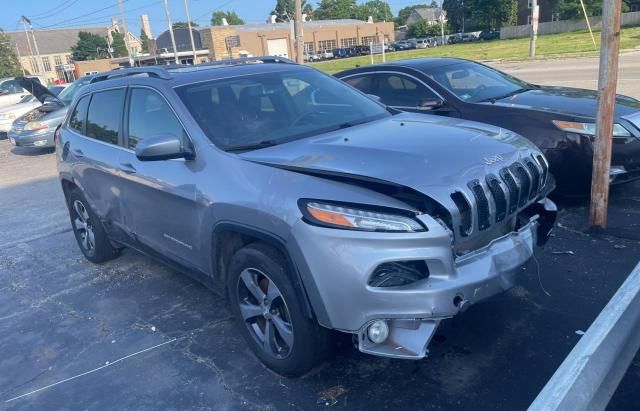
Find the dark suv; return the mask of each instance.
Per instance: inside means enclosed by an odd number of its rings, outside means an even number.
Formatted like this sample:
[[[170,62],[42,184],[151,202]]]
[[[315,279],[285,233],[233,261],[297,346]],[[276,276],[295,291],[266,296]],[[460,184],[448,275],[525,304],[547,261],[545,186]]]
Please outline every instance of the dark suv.
[[[99,263],[115,257],[122,246],[134,248],[192,275],[227,297],[241,331],[258,357],[272,369],[289,376],[307,371],[327,354],[329,329],[350,333],[361,352],[399,358],[422,358],[440,321],[512,286],[537,244],[545,243],[555,217],[554,204],[545,198],[554,185],[544,157],[530,142],[504,129],[456,119],[401,113],[391,110],[335,78],[279,58],[259,58],[188,67],[126,69],[97,76],[76,97],[56,139],[59,173],[78,245],[88,260]]]

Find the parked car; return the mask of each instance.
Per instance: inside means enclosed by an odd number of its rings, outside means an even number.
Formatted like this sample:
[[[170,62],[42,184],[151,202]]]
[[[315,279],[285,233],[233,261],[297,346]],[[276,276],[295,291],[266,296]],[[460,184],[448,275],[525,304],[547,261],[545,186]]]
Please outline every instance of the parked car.
[[[312,53],[305,53],[304,58],[305,61],[310,62],[318,61],[320,60],[320,56],[314,52],[310,52]]]
[[[30,90],[31,94],[41,103],[39,107],[29,111],[16,119],[8,133],[9,140],[16,146],[50,148],[55,147],[54,136],[55,131],[62,122],[67,113],[68,106],[79,89],[89,83],[92,76],[86,76],[74,82],[57,96],[46,87],[41,84],[37,79],[25,77],[18,77],[14,79],[24,88]]]
[[[486,41],[495,40],[500,38],[500,30],[496,29],[493,29],[489,30],[484,30],[479,34],[478,39],[481,41]]]
[[[25,89],[17,83],[14,78],[5,78],[0,80],[0,108],[16,104],[24,97],[29,94],[29,91]],[[37,76],[27,76],[30,78],[34,79],[40,84],[46,84],[46,82],[41,78]]]
[[[417,39],[416,42],[416,48],[420,49],[437,47],[438,45],[437,41],[432,37],[428,37],[430,38],[425,38]]]
[[[536,245],[546,242],[555,217],[554,204],[545,198],[553,186],[543,154],[528,141],[511,132],[480,123],[394,112],[345,84],[314,69],[277,58],[259,58],[263,64],[211,63],[194,70],[155,67],[119,70],[103,74],[79,92],[57,138],[59,174],[78,246],[88,260],[97,263],[117,257],[119,248],[128,245],[194,275],[226,297],[247,344],[268,367],[284,375],[300,375],[327,355],[329,328],[353,335],[361,352],[397,358],[422,358],[439,322],[515,284]],[[529,178],[510,185],[513,175]]]
[[[41,104],[33,95],[27,94],[16,104],[0,108],[0,133],[6,134],[10,130],[14,120],[26,113],[40,106]]]
[[[597,91],[583,89],[541,86],[529,83],[482,64],[468,60],[445,58],[433,58],[396,61],[391,63],[357,68],[341,72],[337,76],[365,93],[378,96],[384,104],[404,110],[485,122],[514,131],[532,141],[544,152],[550,163],[552,172],[557,180],[559,192],[568,195],[583,195],[589,191],[592,172],[592,158],[595,127]],[[613,131],[613,156],[611,166],[611,178],[614,183],[626,182],[640,178],[640,102],[634,98],[618,95],[616,103],[616,124]]]
[[[343,58],[348,57],[348,52],[346,48],[337,48],[332,50],[332,53],[335,58]]]
[[[410,39],[408,40],[403,40],[395,42],[394,47],[395,49],[400,51],[403,50],[415,49],[417,45],[417,43],[415,39]]]
[[[448,43],[451,44],[463,43],[468,42],[472,42],[478,40],[478,39],[474,34],[470,33],[456,33],[448,38]]]
[[[334,58],[334,54],[333,51],[329,50],[325,50],[320,52],[321,59],[325,60],[328,59],[332,59]]]

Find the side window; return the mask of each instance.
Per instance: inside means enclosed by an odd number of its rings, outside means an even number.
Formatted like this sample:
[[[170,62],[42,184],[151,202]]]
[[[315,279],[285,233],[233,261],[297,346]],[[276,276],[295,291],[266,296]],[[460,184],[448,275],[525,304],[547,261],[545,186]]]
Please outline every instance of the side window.
[[[17,81],[13,80],[8,80],[4,82],[3,82],[0,88],[1,89],[7,94],[15,94],[24,92],[23,88],[20,85]]]
[[[183,134],[183,129],[181,124],[163,97],[156,92],[148,89],[138,88],[133,88],[131,92],[128,121],[128,148],[135,149],[138,142],[146,138],[159,135],[171,135],[182,138]]]
[[[69,122],[69,127],[82,134],[84,133],[84,129],[86,116],[90,98],[89,96],[84,96],[79,100],[74,109],[70,117]]]
[[[343,80],[348,84],[361,91],[368,94],[375,94],[373,87],[372,75],[364,75],[360,76],[356,76]]]
[[[86,128],[86,135],[101,141],[112,144],[117,145],[124,103],[125,89],[120,89],[98,92],[93,94],[89,105]]]
[[[398,74],[377,74],[378,82],[378,95],[383,103],[389,106],[404,107],[420,107],[425,100],[439,98],[433,91],[417,81],[409,77]]]

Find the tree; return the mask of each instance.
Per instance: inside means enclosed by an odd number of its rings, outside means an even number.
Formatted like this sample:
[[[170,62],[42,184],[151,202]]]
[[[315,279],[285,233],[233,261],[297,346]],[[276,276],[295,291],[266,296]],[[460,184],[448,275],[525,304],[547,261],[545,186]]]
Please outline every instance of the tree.
[[[14,77],[22,74],[19,61],[15,53],[14,44],[9,36],[0,28],[0,77]]]
[[[440,24],[428,24],[426,21],[422,20],[410,25],[409,25],[407,31],[408,37],[412,38],[435,37],[439,37],[441,34],[441,29]]]
[[[112,42],[111,46],[113,50],[112,55],[114,57],[123,57],[128,55],[127,49],[124,38],[123,34],[112,30]]]
[[[141,46],[142,52],[148,52],[149,50],[148,38],[145,31],[142,29],[141,28],[140,38],[141,42]]]
[[[211,20],[211,25],[215,26],[219,26],[223,25],[223,17],[229,25],[240,25],[245,24],[245,21],[241,18],[233,11],[217,11],[213,12]]]
[[[340,19],[358,18],[358,7],[355,0],[321,0],[313,14],[317,20]]]
[[[584,19],[584,14],[580,0],[559,0],[554,7],[554,12],[559,14],[560,20],[580,19]],[[584,0],[585,8],[589,16],[600,15],[602,11],[602,0]],[[629,4],[630,0],[622,1],[622,11],[626,12],[630,10]]]
[[[483,29],[498,28],[502,26],[515,23],[515,19],[517,11],[517,0],[467,0],[463,2],[462,0],[443,0],[443,9],[446,11],[449,24],[454,31],[462,31],[463,14],[464,12],[464,27],[465,31],[470,31],[473,29]]]
[[[172,24],[172,28],[175,29],[179,29],[188,28],[188,22],[184,21],[177,21]],[[199,24],[193,21],[191,23],[191,27],[197,27],[200,25]]]
[[[389,21],[393,20],[393,14],[390,7],[388,3],[382,0],[371,0],[364,3],[358,7],[358,18],[361,20],[367,20],[369,16],[372,16],[374,22],[385,21]]]
[[[287,22],[295,19],[295,0],[277,0],[275,8],[271,11],[271,15],[276,15],[276,22]],[[313,10],[311,4],[306,1],[307,0],[302,0],[302,13],[307,15],[307,18],[313,18]]]
[[[92,60],[93,59],[101,58],[108,46],[106,39],[99,35],[81,31],[78,34],[78,40],[75,45],[71,47],[72,55],[73,60],[78,61]]]

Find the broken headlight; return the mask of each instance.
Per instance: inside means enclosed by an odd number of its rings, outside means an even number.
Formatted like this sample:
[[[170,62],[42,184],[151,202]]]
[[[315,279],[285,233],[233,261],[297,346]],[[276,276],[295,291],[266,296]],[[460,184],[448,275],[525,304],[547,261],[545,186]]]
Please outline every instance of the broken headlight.
[[[406,211],[357,205],[323,202],[312,200],[300,200],[300,207],[305,219],[313,224],[336,228],[364,231],[399,232],[419,232],[428,230],[416,218]]]

